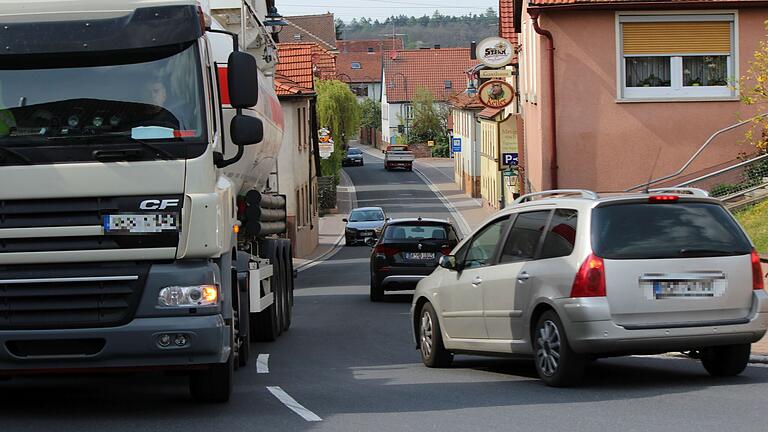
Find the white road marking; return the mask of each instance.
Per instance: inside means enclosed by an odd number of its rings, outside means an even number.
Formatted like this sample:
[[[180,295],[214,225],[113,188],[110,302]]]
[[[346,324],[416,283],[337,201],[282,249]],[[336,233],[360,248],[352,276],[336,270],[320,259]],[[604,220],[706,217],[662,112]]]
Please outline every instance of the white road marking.
[[[269,358],[269,354],[259,354],[257,358],[257,373],[262,374],[270,373],[269,372],[268,362]]]
[[[323,421],[320,417],[300,404],[283,390],[277,386],[268,386],[267,389],[287,407],[299,415],[307,421],[314,422]]]

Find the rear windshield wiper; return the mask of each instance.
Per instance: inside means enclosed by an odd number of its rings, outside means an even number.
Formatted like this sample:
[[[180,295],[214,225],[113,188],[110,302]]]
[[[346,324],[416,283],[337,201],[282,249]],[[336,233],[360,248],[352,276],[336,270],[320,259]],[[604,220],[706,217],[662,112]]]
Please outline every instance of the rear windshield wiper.
[[[731,250],[709,249],[687,249],[683,248],[678,251],[679,256],[699,256],[703,257],[710,256],[721,256],[740,255],[749,253],[750,252],[735,251]]]
[[[28,164],[33,164],[32,160],[20,153],[14,150],[1,146],[0,147],[0,163],[5,160],[5,155],[10,155]]]

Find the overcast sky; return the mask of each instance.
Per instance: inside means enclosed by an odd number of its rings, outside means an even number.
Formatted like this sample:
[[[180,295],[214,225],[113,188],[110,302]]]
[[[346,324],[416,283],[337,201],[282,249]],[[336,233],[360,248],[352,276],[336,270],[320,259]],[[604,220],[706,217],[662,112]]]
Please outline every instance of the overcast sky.
[[[361,0],[276,0],[275,5],[280,13],[287,16],[324,13],[330,11],[337,17],[349,22],[353,18],[367,17],[375,19],[382,19],[390,16],[403,14],[413,16],[431,15],[436,9],[445,15],[465,15],[470,13],[481,14],[490,6],[498,11],[498,0]]]

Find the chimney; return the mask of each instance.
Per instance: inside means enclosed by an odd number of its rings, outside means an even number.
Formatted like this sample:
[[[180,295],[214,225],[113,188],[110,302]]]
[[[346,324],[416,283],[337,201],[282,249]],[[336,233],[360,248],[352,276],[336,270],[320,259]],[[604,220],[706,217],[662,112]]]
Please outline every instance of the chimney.
[[[472,41],[470,47],[470,58],[471,60],[475,60],[477,59],[476,54],[477,43],[476,41]]]
[[[435,44],[434,47],[434,49],[440,49],[441,45],[440,47],[440,44]]]

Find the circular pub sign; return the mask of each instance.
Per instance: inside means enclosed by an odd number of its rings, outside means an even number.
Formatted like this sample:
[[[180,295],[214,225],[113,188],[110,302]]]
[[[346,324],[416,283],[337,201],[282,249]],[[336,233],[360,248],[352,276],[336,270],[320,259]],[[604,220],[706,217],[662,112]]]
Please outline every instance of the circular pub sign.
[[[476,47],[476,57],[486,66],[493,68],[501,68],[507,65],[511,62],[514,55],[514,49],[511,43],[506,39],[499,37],[490,37],[482,40]]]
[[[503,108],[511,104],[514,99],[515,92],[512,86],[505,81],[499,80],[489,80],[480,86],[478,93],[481,103],[486,106],[492,108]]]

